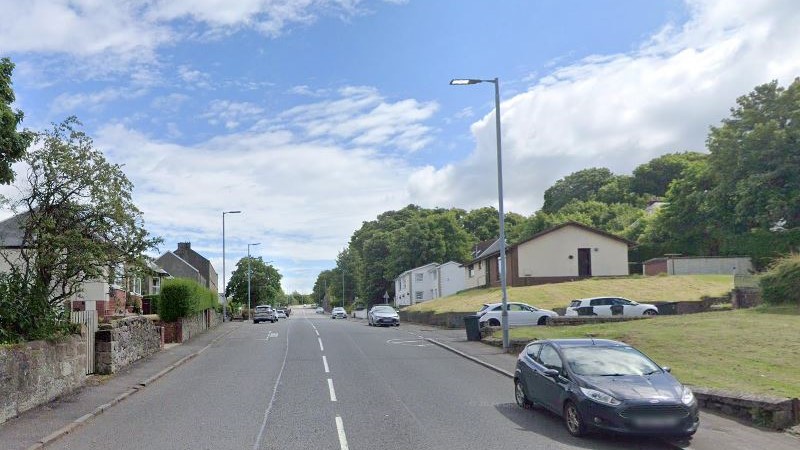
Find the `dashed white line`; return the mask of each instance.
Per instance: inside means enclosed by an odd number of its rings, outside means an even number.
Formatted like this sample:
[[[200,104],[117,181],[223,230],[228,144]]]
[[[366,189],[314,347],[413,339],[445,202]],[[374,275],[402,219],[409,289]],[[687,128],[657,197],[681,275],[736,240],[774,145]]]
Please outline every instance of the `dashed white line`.
[[[336,416],[335,420],[340,444],[341,450],[348,450],[348,446],[342,420],[340,416]]]
[[[330,373],[328,363],[326,358],[327,357],[323,355],[322,358],[323,360],[325,373]]]
[[[273,406],[279,384],[280,384],[281,378],[285,368],[289,349],[289,329],[291,326],[291,322],[286,331],[286,348],[282,364],[273,388],[271,397],[268,405],[265,411],[262,423],[257,437],[253,447],[254,450],[258,450],[261,446],[261,442],[263,438],[270,412]]]
[[[322,344],[321,338],[318,338],[319,346],[321,351],[324,351],[323,342]]]
[[[314,330],[317,336],[320,336],[319,332],[315,329],[316,330]]]
[[[327,379],[329,390],[330,398],[332,402],[336,402],[337,400],[335,393],[333,384],[333,380],[330,378]]]

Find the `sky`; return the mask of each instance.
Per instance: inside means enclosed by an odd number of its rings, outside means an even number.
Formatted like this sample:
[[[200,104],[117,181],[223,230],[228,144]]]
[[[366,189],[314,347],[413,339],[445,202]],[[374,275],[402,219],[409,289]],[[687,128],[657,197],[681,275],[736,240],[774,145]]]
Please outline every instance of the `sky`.
[[[110,162],[121,164],[134,185],[134,201],[143,212],[147,230],[164,238],[159,254],[187,241],[222,273],[222,211],[242,210],[225,218],[226,280],[251,243],[251,254],[271,262],[283,275],[283,290],[309,293],[320,271],[335,267],[335,258],[363,222],[413,203],[424,207],[465,208],[497,206],[497,172],[493,85],[449,86],[450,78],[500,79],[505,209],[527,215],[541,208],[544,190],[566,175],[588,167],[606,167],[621,175],[663,153],[704,150],[707,131],[727,116],[736,98],[773,79],[785,86],[800,74],[800,7],[796,0],[591,0],[506,0],[502,1],[382,0],[0,0],[0,53],[16,63],[13,85],[26,127],[40,130],[75,114]],[[14,186],[0,190],[12,196]]]

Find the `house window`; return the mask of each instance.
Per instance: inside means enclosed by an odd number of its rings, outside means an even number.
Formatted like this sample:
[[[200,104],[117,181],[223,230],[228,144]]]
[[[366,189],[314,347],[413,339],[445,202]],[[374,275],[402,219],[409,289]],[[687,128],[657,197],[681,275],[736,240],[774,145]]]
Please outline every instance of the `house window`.
[[[416,291],[415,294],[415,299],[418,300],[422,300],[423,298],[423,291]]]
[[[160,293],[160,278],[158,277],[152,277],[152,290],[151,294],[152,294],[156,295]]]
[[[495,277],[496,281],[499,281],[500,279],[500,263],[499,258],[495,261],[497,262],[496,266],[497,270],[495,272]]]
[[[135,294],[141,295],[142,293],[142,278],[138,277],[133,278],[132,287],[132,292]]]
[[[482,262],[480,260],[478,263],[478,269],[480,270],[482,266]]]
[[[469,278],[473,278],[475,274],[474,265],[469,265],[468,268],[468,276]]]
[[[417,273],[419,274],[415,274],[415,281],[419,282],[423,281],[424,274],[422,273]]]
[[[124,273],[124,268],[122,264],[118,264],[113,270],[113,276],[112,285],[120,289],[124,289],[125,284]]]
[[[432,272],[432,276],[433,280],[436,280],[437,278],[437,274],[436,272]]]

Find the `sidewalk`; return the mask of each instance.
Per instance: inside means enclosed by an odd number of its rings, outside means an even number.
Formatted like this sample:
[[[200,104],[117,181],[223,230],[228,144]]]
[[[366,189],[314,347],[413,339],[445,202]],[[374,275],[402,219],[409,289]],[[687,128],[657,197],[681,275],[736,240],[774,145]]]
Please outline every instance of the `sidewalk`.
[[[0,446],[5,450],[20,450],[32,448],[41,448],[42,443],[50,442],[66,431],[79,427],[82,423],[135,393],[161,376],[194,357],[199,352],[222,337],[238,329],[238,323],[227,322],[181,345],[168,345],[166,349],[145,359],[138,361],[113,376],[90,375],[85,385],[73,393],[28,411],[0,425]]]
[[[733,419],[703,411],[701,415],[701,426],[689,445],[676,445],[683,449],[706,450],[716,450],[720,449],[731,450],[800,450],[800,438],[788,434],[754,428],[740,423]],[[467,341],[464,329],[448,329],[412,324],[403,324],[406,330],[450,348],[466,357],[474,358],[498,371],[512,377],[516,366],[517,355],[505,353],[501,348],[474,341]],[[509,381],[509,390],[511,393],[512,385]]]

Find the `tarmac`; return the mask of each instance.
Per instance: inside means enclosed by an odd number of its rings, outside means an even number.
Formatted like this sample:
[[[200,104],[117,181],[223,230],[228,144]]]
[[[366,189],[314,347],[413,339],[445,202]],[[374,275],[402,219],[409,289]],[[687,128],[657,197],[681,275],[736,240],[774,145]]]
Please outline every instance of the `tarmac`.
[[[118,404],[202,352],[224,336],[235,331],[242,324],[234,322],[227,322],[182,344],[165,346],[164,350],[131,365],[119,373],[109,376],[91,375],[84,386],[72,393],[26,412],[0,425],[0,448],[11,450],[44,448],[50,443],[75,430],[98,415]],[[703,411],[701,415],[701,427],[691,441],[674,443],[676,448],[702,450],[720,449],[731,450],[799,450],[800,438],[793,434],[760,429],[739,422],[734,419]],[[402,329],[507,377],[513,378],[517,355],[507,353],[501,348],[492,346],[476,341],[467,341],[465,331],[460,329],[455,330],[412,324],[403,324]],[[508,389],[512,389],[511,380]]]

